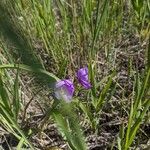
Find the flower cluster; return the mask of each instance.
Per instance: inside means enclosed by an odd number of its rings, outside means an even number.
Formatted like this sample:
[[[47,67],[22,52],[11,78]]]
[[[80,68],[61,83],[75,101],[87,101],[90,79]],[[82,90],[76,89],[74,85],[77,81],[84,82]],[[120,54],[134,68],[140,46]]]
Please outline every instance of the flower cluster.
[[[66,101],[66,102],[70,102],[73,96],[75,90],[73,82],[69,79],[63,79],[65,80],[61,80],[57,82],[56,81],[54,92],[55,90],[55,97],[58,99],[62,99]],[[77,71],[77,77],[78,81],[85,89],[89,89],[91,88],[91,84],[88,79],[88,69],[89,68],[85,67],[80,69]]]

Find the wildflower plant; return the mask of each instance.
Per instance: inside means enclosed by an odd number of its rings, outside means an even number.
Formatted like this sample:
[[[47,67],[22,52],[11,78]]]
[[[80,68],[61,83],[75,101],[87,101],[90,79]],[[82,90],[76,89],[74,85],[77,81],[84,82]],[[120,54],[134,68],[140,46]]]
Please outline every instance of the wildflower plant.
[[[54,89],[55,97],[60,100],[65,100],[66,102],[70,102],[72,100],[75,89],[73,82],[72,83],[71,79],[63,79],[65,80],[60,80],[55,83]],[[80,84],[86,89],[90,89],[92,87],[90,82],[89,80],[88,69],[89,68],[85,67],[83,68],[82,68],[78,70],[76,76],[77,74],[77,78],[79,83]]]
[[[55,97],[60,101],[54,101],[54,107],[52,107],[52,111],[51,111],[56,122],[59,130],[66,139],[71,149],[78,150],[78,149],[82,150],[86,150],[87,148],[87,147],[84,140],[83,135],[78,124],[77,117],[79,117],[75,114],[74,110],[75,108],[73,103],[71,103],[75,89],[73,82],[69,79],[64,79],[56,82],[55,85],[54,89]]]

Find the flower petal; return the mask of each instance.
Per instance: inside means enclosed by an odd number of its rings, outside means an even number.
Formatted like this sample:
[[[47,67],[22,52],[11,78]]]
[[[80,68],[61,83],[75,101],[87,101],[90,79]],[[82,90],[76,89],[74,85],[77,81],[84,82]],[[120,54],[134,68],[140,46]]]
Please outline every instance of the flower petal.
[[[77,75],[78,81],[85,89],[87,89],[91,88],[91,84],[88,79],[88,69],[89,68],[86,67],[82,68],[77,71]]]
[[[54,91],[55,93],[55,97],[58,99],[62,99],[66,101],[67,102],[71,101],[71,100],[73,96],[74,90],[74,86],[72,82],[73,81],[71,81],[67,79],[65,80],[61,80],[57,82],[56,82]]]

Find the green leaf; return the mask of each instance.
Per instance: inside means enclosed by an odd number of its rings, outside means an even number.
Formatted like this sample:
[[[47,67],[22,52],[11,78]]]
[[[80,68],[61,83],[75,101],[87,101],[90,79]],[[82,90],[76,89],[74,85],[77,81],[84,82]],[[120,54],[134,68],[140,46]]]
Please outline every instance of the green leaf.
[[[78,104],[81,109],[88,118],[90,122],[93,129],[95,129],[96,125],[95,120],[93,119],[95,119],[92,114],[91,111],[88,106],[87,106],[81,102],[78,103],[80,104]]]
[[[11,109],[9,101],[9,97],[7,91],[4,86],[1,75],[0,73],[0,94],[1,98],[0,96],[1,100],[0,98],[0,104],[4,106],[9,113]]]
[[[41,76],[42,76],[43,80],[45,77],[47,79],[49,83],[58,81],[60,79],[58,78],[57,78],[54,74],[50,73],[45,70],[38,68],[36,68],[34,67],[21,64],[3,64],[5,65],[0,65],[0,69],[20,69],[31,72],[35,73]]]
[[[29,145],[32,150],[34,149],[32,145],[22,131],[18,125],[16,121],[16,120],[13,119],[5,108],[6,107],[4,107],[0,105],[0,110],[2,114],[5,114],[2,116],[8,116],[4,118],[6,119],[5,122],[3,122],[7,127],[11,129],[12,128],[14,128],[16,131],[11,134],[14,134],[20,141],[21,137],[23,138],[25,143],[23,144]]]
[[[113,71],[113,72],[109,78],[107,83],[101,93],[97,101],[96,110],[98,113],[100,111],[102,107],[105,100],[106,95],[108,91],[112,84],[113,78],[116,74],[116,71]]]
[[[77,119],[77,117],[74,111],[73,110],[72,104],[71,104],[61,101],[59,105],[53,112],[53,116],[55,120],[58,127],[65,137],[69,145],[72,150],[87,150],[87,146],[86,146],[84,137],[79,125],[79,123]]]
[[[16,121],[19,113],[20,107],[19,94],[19,80],[18,82],[19,78],[18,80],[19,76],[19,70],[17,70],[17,72],[14,84],[14,90],[13,99],[13,103],[12,108],[13,106],[13,112],[16,119]]]

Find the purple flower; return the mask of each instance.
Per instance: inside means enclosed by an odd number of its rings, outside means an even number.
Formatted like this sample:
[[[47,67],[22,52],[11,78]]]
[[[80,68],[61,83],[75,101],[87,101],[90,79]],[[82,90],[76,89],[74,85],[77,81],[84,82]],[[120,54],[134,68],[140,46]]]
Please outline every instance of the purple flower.
[[[61,80],[57,82],[56,82],[54,91],[55,93],[56,98],[59,99],[65,100],[66,102],[70,102],[73,96],[74,90],[74,86],[72,82],[73,81],[68,80],[70,79],[64,79],[66,80]]]
[[[87,89],[91,88],[91,84],[88,79],[88,69],[89,68],[86,67],[82,68],[77,71],[77,75],[78,81],[85,89]]]

